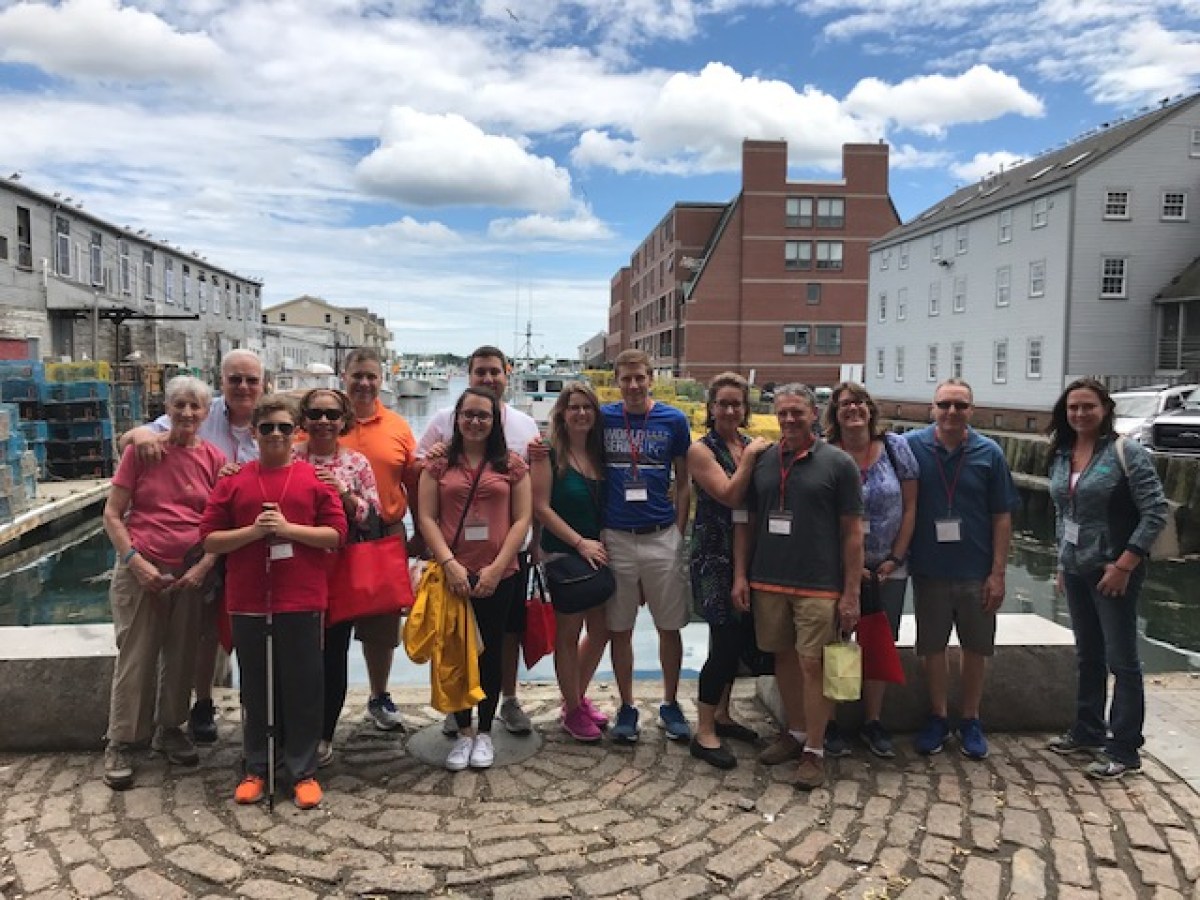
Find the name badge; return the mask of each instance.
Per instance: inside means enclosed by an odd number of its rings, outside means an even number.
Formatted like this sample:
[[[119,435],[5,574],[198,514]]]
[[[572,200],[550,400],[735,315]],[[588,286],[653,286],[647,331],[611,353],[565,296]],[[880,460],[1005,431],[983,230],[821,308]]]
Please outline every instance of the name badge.
[[[1073,545],[1077,544],[1079,540],[1079,524],[1073,520],[1067,519],[1064,522],[1064,527],[1063,538],[1065,543]]]
[[[861,520],[862,535],[867,536],[871,534],[871,523],[869,518],[864,515]]]
[[[275,561],[289,559],[294,556],[294,548],[292,543],[288,542],[271,544],[269,550],[269,556],[270,560]]]
[[[624,495],[626,502],[648,502],[648,488],[645,482],[638,480],[626,482]]]
[[[786,511],[774,511],[769,513],[768,518],[768,533],[773,535],[790,536],[792,532],[792,516],[790,512]]]
[[[961,541],[961,519],[955,518],[935,519],[936,538],[939,543],[956,543]]]
[[[489,531],[487,521],[474,520],[467,522],[464,528],[464,539],[469,542],[474,542],[487,541]]]
[[[731,510],[731,515],[732,523],[737,524],[747,524],[749,521],[749,515],[748,510],[744,508]]]

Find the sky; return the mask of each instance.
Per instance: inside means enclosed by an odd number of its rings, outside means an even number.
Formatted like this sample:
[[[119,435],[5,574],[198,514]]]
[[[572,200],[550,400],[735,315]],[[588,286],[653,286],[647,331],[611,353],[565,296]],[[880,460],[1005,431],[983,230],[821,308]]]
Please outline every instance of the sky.
[[[745,138],[787,139],[792,178],[838,179],[843,142],[885,141],[891,146],[891,193],[906,222],[949,192],[1017,159],[1029,159],[1094,127],[1200,86],[1200,0],[477,0],[63,0],[57,3],[0,1],[0,167],[36,189],[73,195],[98,216],[197,251],[217,264],[263,280],[265,307],[308,293],[338,305],[370,307],[389,322],[397,352],[466,352],[482,342],[521,350],[528,322],[534,355],[567,356],[607,324],[610,279],[676,201],[729,202],[740,188],[740,144]]]

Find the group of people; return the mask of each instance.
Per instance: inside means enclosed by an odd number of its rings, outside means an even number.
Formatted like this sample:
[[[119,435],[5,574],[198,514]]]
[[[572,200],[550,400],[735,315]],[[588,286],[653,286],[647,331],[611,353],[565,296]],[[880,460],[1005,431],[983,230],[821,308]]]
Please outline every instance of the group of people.
[[[221,397],[190,376],[167,384],[165,417],[128,434],[103,519],[118,556],[110,592],[118,647],[103,778],[115,789],[133,784],[135,749],[147,741],[176,765],[197,763],[196,743],[215,739],[210,688],[220,624],[228,620],[242,688],[244,774],[234,794],[240,804],[263,799],[272,762],[282,764],[301,809],[321,802],[317,770],[333,760],[333,732],[344,705],[351,635],[361,641],[371,689],[367,715],[381,729],[403,727],[386,687],[401,625],[400,612],[329,626],[325,619],[330,553],[366,530],[402,535],[408,511],[416,528],[408,550],[438,565],[449,591],[469,604],[481,641],[478,706],[447,714],[448,770],[493,765],[492,723],[523,735],[533,728],[517,697],[517,667],[531,557],[546,567],[557,619],[554,665],[562,695],[561,725],[576,741],[634,743],[641,737],[633,674],[633,628],[644,604],[657,631],[663,693],[657,714],[667,739],[689,741],[691,755],[721,769],[737,764],[724,739],[756,741],[758,734],[730,717],[729,695],[747,644],[771,654],[787,722],[758,758],[765,764],[798,763],[793,781],[803,789],[824,783],[824,758],[850,752],[822,692],[822,650],[858,627],[863,593],[879,600],[896,638],[909,575],[913,580],[918,653],[925,666],[931,715],[914,740],[918,753],[937,754],[950,740],[947,643],[953,627],[961,646],[962,706],[955,731],[962,754],[980,760],[989,752],[980,716],[986,661],[993,654],[1017,493],[1000,447],[970,427],[973,393],[959,378],[937,385],[930,426],[901,436],[883,431],[875,402],[860,384],[836,386],[817,437],[818,405],[809,387],[777,387],[773,404],[782,437],[775,444],[745,436],[751,402],[746,380],[732,371],[715,377],[707,390],[707,433],[693,443],[685,414],[653,399],[651,360],[640,350],[623,351],[614,362],[620,401],[602,405],[585,383],[568,383],[553,408],[545,438],[530,417],[504,402],[509,363],[500,349],[484,346],[469,357],[469,385],[454,406],[434,416],[418,444],[404,419],[379,403],[383,363],[373,350],[352,350],[345,363],[342,391],[317,388],[298,400],[263,393],[264,371],[256,355],[235,350],[222,361]],[[1111,779],[1137,769],[1144,706],[1136,644],[1136,600],[1149,548],[1165,520],[1165,500],[1145,450],[1115,437],[1112,402],[1102,385],[1088,380],[1070,385],[1054,410],[1051,492],[1059,512],[1060,576],[1076,632],[1080,677],[1077,724],[1050,749],[1098,754],[1088,774]],[[710,650],[700,674],[695,731],[678,703],[684,628],[694,609],[710,625]],[[865,682],[863,741],[879,757],[895,756],[893,741],[881,723],[885,684]],[[586,694],[607,647],[621,701],[612,720]],[[1110,716],[1106,713],[1109,670],[1118,678]]]

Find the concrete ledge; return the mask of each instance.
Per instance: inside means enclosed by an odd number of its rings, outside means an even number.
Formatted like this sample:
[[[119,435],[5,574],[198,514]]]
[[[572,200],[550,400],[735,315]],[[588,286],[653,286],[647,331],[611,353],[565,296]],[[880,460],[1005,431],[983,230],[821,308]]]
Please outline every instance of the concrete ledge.
[[[1076,668],[1073,634],[1069,629],[1034,614],[1002,614],[998,616],[996,654],[989,666],[981,713],[986,728],[996,731],[1019,732],[1062,732],[1071,726],[1075,714]],[[902,618],[899,646],[907,684],[889,686],[884,702],[882,719],[885,727],[894,732],[916,732],[928,716],[927,688],[920,664],[912,649],[915,638],[915,624],[911,614]],[[782,705],[774,677],[757,678],[757,695],[777,721],[783,721]],[[862,723],[861,703],[839,703],[836,717],[843,728],[853,733]],[[950,710],[952,720],[958,711],[957,644],[952,636]]]
[[[56,625],[0,628],[0,751],[90,750],[100,748],[107,728],[110,687],[116,653],[112,624],[96,625]]]

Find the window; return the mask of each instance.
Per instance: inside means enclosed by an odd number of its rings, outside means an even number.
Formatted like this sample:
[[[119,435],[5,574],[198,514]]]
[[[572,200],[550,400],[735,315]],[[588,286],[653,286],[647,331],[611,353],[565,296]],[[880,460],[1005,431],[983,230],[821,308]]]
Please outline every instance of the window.
[[[963,378],[964,343],[960,342],[956,342],[951,345],[952,356],[951,354],[950,376],[956,378]]]
[[[143,249],[143,271],[144,297],[152,300],[153,294],[154,258],[153,250],[149,249]]]
[[[164,259],[164,299],[167,304],[174,304],[174,260],[170,258]]]
[[[928,345],[927,364],[927,381],[936,382],[938,378],[938,345]]]
[[[1161,218],[1165,221],[1186,221],[1186,193],[1181,191],[1164,191],[1162,197],[1162,205]]]
[[[879,293],[878,320],[880,322],[886,322],[887,318],[887,294],[886,291]]]
[[[332,316],[329,312],[324,315],[324,320],[326,324],[331,324],[332,320]]]
[[[1045,296],[1045,260],[1030,262],[1029,269],[1029,297],[1035,297]]]
[[[1003,266],[996,269],[995,286],[995,302],[998,307],[1006,307],[1010,304],[1011,286],[1011,266]]]
[[[211,296],[211,308],[212,312],[215,316],[219,316],[221,312],[221,289],[219,277],[213,276],[211,280],[212,291]]]
[[[809,351],[809,326],[792,325],[783,327],[784,339],[783,354],[788,355],[806,355]]]
[[[70,235],[70,225],[67,219],[57,215],[55,228],[56,232],[55,255],[55,270],[58,275],[69,278],[71,272],[70,257],[71,248]]]
[[[931,235],[931,260],[936,261],[941,260],[943,255],[943,236],[941,232]]]
[[[891,256],[891,249],[888,248],[881,251],[879,257],[880,262],[879,267],[881,271],[886,270],[889,268]]]
[[[806,270],[812,268],[812,246],[810,242],[804,241],[787,241],[785,245],[785,268],[795,270]]]
[[[344,320],[343,324],[346,325],[350,325],[351,323],[351,319],[349,315],[345,315],[347,316],[344,316]]]
[[[1027,343],[1027,360],[1026,377],[1032,379],[1037,379],[1042,377],[1042,363],[1043,339],[1039,337],[1030,337]]]
[[[883,379],[885,376],[885,356],[886,358],[885,348],[877,348],[876,353],[876,362],[875,373],[877,379]]]
[[[787,198],[786,203],[786,226],[791,227],[800,227],[811,228],[813,223],[813,198]]]
[[[1048,208],[1049,206],[1047,198],[1042,198],[1034,201],[1032,211],[1032,217],[1031,228],[1036,229],[1041,228],[1046,226],[1048,221]]]
[[[1106,191],[1103,216],[1104,219],[1126,220],[1130,218],[1130,191]]]
[[[999,211],[998,217],[998,243],[1006,243],[1012,241],[1012,227],[1013,213],[1011,209]]]
[[[822,297],[822,285],[819,283],[808,283],[806,290],[806,303],[809,305],[819,305]]]
[[[207,312],[208,308],[207,303],[207,294],[206,287],[207,281],[205,273],[198,273],[198,289],[197,287],[199,312]]]
[[[899,345],[896,349],[894,368],[894,377],[895,381],[903,381],[905,376],[905,348]]]
[[[843,243],[839,241],[817,241],[816,248],[817,269],[841,270],[843,265]]]
[[[9,256],[9,241],[8,237],[4,235],[0,235],[0,260],[8,260]]]
[[[907,310],[908,290],[906,287],[898,288],[897,294],[896,317],[897,321],[905,320],[907,316]]]
[[[816,336],[815,353],[823,355],[840,355],[842,351],[842,325],[817,325],[816,330]]]
[[[954,313],[960,313],[965,311],[966,298],[967,292],[967,276],[962,276],[955,279],[954,283],[953,306]]]
[[[1127,260],[1123,258],[1102,258],[1101,289],[1100,294],[1102,298],[1123,299],[1127,297]]]
[[[941,286],[940,282],[932,282],[929,287],[929,298],[928,313],[931,317],[940,315],[940,304]]]
[[[964,254],[968,251],[969,243],[969,225],[964,223],[957,226],[956,231],[956,255]]]
[[[17,253],[16,264],[18,268],[31,270],[33,266],[33,261],[31,245],[30,209],[17,206]]]
[[[900,269],[907,269],[909,265],[909,245],[907,242],[901,244],[899,250],[899,257],[898,264]]]
[[[102,286],[104,282],[103,278],[102,233],[98,231],[92,231],[90,239],[90,271],[91,283],[95,286]]]
[[[1200,158],[1200,128],[1194,128],[1191,130],[1190,149],[1189,155],[1193,158]]]
[[[1005,383],[1007,380],[1008,368],[1008,344],[1007,340],[999,340],[994,342],[993,369],[993,381],[997,383]]]
[[[127,240],[120,240],[118,243],[118,255],[120,288],[122,295],[128,295],[132,294],[132,279],[133,275],[130,260],[129,246]]]
[[[191,310],[190,282],[191,278],[189,265],[182,265],[182,304],[185,310]]]
[[[279,314],[279,323],[286,323],[287,319],[287,315],[284,311]]]
[[[820,198],[817,202],[817,228],[840,228],[844,227],[845,209],[845,201],[841,198]]]

